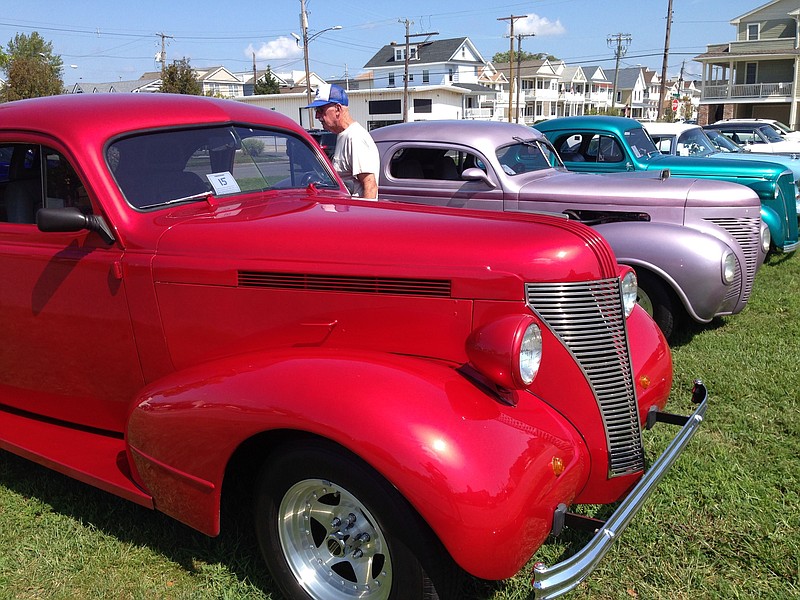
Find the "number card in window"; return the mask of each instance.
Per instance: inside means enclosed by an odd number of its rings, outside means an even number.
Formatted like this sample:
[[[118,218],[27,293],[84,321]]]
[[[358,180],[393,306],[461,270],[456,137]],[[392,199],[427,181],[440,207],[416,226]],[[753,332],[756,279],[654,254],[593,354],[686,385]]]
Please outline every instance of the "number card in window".
[[[230,172],[226,171],[206,175],[213,188],[215,195],[221,195],[237,193],[241,192],[239,185]]]

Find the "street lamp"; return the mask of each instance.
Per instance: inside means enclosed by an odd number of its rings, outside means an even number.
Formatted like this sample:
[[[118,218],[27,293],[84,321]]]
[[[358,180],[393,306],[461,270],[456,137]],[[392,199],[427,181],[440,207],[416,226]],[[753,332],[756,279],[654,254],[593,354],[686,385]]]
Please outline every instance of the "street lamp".
[[[308,44],[319,36],[328,31],[342,29],[342,26],[338,25],[326,28],[315,33],[309,36],[307,20],[306,14],[303,5],[303,10],[301,13],[301,19],[302,37],[295,33],[290,33],[294,37],[298,46],[302,45],[304,56],[304,62],[306,86],[307,104],[311,104],[312,98],[310,80],[309,57]]]

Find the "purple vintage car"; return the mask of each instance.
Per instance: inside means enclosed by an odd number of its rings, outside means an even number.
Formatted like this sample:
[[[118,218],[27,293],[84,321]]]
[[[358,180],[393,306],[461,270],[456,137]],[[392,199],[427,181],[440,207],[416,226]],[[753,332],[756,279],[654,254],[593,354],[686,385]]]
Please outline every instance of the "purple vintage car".
[[[644,179],[567,172],[547,139],[532,128],[508,123],[471,121],[428,121],[393,125],[371,131],[381,154],[380,199],[493,210],[560,213],[593,226],[609,241],[620,263],[632,265],[639,279],[640,301],[669,338],[685,316],[704,324],[716,316],[735,314],[743,309],[750,295],[755,275],[769,247],[769,234],[760,217],[760,200],[752,190],[739,184],[707,180],[670,178],[666,171]]]

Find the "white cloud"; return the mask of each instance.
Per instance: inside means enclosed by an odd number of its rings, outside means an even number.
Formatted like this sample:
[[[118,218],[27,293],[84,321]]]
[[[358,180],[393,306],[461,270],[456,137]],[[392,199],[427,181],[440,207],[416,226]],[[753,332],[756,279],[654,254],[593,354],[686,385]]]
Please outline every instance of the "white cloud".
[[[262,43],[260,47],[256,49],[251,43],[244,51],[245,55],[250,59],[255,52],[257,60],[279,60],[299,57],[303,55],[302,48],[299,47],[295,39],[283,36],[268,42]]]
[[[562,25],[558,19],[554,22],[545,17],[541,17],[535,14],[529,14],[523,19],[516,21],[514,27],[515,34],[534,34],[537,36],[553,36],[565,34],[566,30]]]

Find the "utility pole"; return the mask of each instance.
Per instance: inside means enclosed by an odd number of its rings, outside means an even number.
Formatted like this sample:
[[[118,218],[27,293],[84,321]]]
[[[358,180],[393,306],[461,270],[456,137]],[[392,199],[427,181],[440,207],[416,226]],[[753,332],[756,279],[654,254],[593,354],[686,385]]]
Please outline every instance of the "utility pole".
[[[668,58],[670,42],[671,25],[673,14],[673,0],[668,0],[668,5],[664,51],[663,57],[661,77],[659,99],[657,113],[657,120],[660,121],[663,115],[668,63]]]
[[[509,58],[509,80],[510,84],[509,93],[509,97],[508,122],[511,122],[513,106],[514,82],[513,64],[514,62],[514,24],[516,20],[526,18],[526,15],[518,16],[512,15],[508,17],[499,18],[496,20],[505,21],[509,21],[510,25],[509,36],[510,41]]]
[[[612,91],[612,104],[611,108],[615,109],[619,66],[621,57],[625,55],[628,46],[631,42],[632,38],[630,34],[618,33],[612,35],[607,38],[607,42],[610,48],[614,49],[615,53],[616,61],[614,80]]]
[[[431,32],[415,34],[410,34],[409,31],[410,25],[414,22],[407,19],[398,21],[405,25],[405,38],[404,61],[404,75],[403,98],[403,122],[408,122],[408,91],[409,71],[410,49],[410,37],[428,37],[434,35],[438,35],[438,32]]]
[[[531,32],[530,34],[517,34],[517,79],[518,79],[516,87],[516,99],[515,103],[517,108],[515,115],[515,123],[518,123],[519,109],[520,104],[519,100],[520,88],[522,87],[521,80],[521,57],[522,53],[521,48],[521,42],[523,38],[536,36]]]
[[[164,72],[166,65],[166,39],[174,39],[173,36],[167,35],[162,32],[154,34],[161,38],[161,50],[159,54],[159,61],[161,64],[161,72],[163,77]]]
[[[301,7],[300,20],[303,44],[304,59],[305,77],[307,101],[307,104],[311,104],[312,100],[309,63],[308,40],[308,21],[305,0],[300,0]],[[309,127],[311,127],[313,123],[313,113],[312,109],[309,109],[310,113],[309,114]]]
[[[253,59],[253,66],[252,64],[253,72],[253,92],[255,96],[255,89],[257,82],[256,56],[254,51],[252,55]]]

